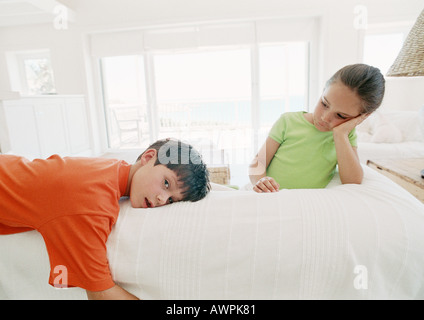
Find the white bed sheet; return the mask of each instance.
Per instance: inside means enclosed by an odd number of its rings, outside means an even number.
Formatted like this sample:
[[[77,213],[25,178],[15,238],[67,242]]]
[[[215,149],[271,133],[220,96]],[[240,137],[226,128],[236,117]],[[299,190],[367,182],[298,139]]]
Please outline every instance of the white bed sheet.
[[[424,205],[407,192],[380,174],[364,166],[365,178],[362,185],[339,185],[337,176],[326,189],[304,190],[285,190],[271,194],[258,194],[251,191],[213,191],[203,200],[196,203],[177,203],[166,207],[150,209],[132,209],[128,201],[122,201],[120,216],[108,240],[108,256],[113,277],[117,283],[142,299],[424,299]],[[36,231],[10,236],[0,236],[0,299],[85,299],[85,291],[80,289],[54,289],[47,284],[49,269],[48,259],[42,237]]]

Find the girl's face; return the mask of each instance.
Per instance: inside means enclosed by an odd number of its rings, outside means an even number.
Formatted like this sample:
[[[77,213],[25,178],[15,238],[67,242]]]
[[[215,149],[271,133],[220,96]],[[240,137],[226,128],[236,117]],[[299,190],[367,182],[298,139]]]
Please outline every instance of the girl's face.
[[[325,89],[313,113],[313,123],[319,131],[332,131],[333,128],[360,115],[361,113],[361,101],[357,94],[339,81],[335,82]]]

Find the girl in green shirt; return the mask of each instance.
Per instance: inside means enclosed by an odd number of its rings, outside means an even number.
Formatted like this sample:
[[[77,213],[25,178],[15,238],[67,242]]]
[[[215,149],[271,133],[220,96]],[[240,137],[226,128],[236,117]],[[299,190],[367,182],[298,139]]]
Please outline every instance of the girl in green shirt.
[[[360,184],[363,178],[363,171],[358,159],[355,128],[380,106],[384,96],[385,86],[385,80],[379,69],[363,64],[356,64],[346,66],[335,73],[327,82],[322,95],[313,113],[299,112],[285,113],[274,125],[267,139],[249,167],[249,175],[255,192],[274,192],[280,189],[317,188],[324,188],[332,178],[338,165],[341,182],[345,184],[349,183]]]

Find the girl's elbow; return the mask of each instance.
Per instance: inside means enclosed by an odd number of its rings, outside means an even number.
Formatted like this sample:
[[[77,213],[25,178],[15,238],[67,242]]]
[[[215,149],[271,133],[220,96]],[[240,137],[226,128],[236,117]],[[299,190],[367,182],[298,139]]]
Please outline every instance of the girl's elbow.
[[[362,179],[358,179],[357,180],[353,180],[353,181],[349,183],[351,184],[358,184],[358,185],[362,184]]]
[[[363,180],[363,175],[360,175],[360,176],[348,179],[341,179],[342,184],[362,184]]]

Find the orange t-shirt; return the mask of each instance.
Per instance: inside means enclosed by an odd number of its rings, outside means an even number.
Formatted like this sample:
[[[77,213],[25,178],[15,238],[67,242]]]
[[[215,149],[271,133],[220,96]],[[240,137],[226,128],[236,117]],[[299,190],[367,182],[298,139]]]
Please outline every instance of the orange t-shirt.
[[[114,285],[109,268],[106,249],[106,242],[119,213],[119,199],[126,191],[130,167],[125,161],[96,158],[62,158],[56,155],[45,160],[37,159],[30,161],[21,157],[9,155],[0,155],[0,235],[17,233],[35,229],[43,236],[47,249],[51,266],[49,284],[70,287],[79,287],[92,291],[100,291],[108,289]]]

